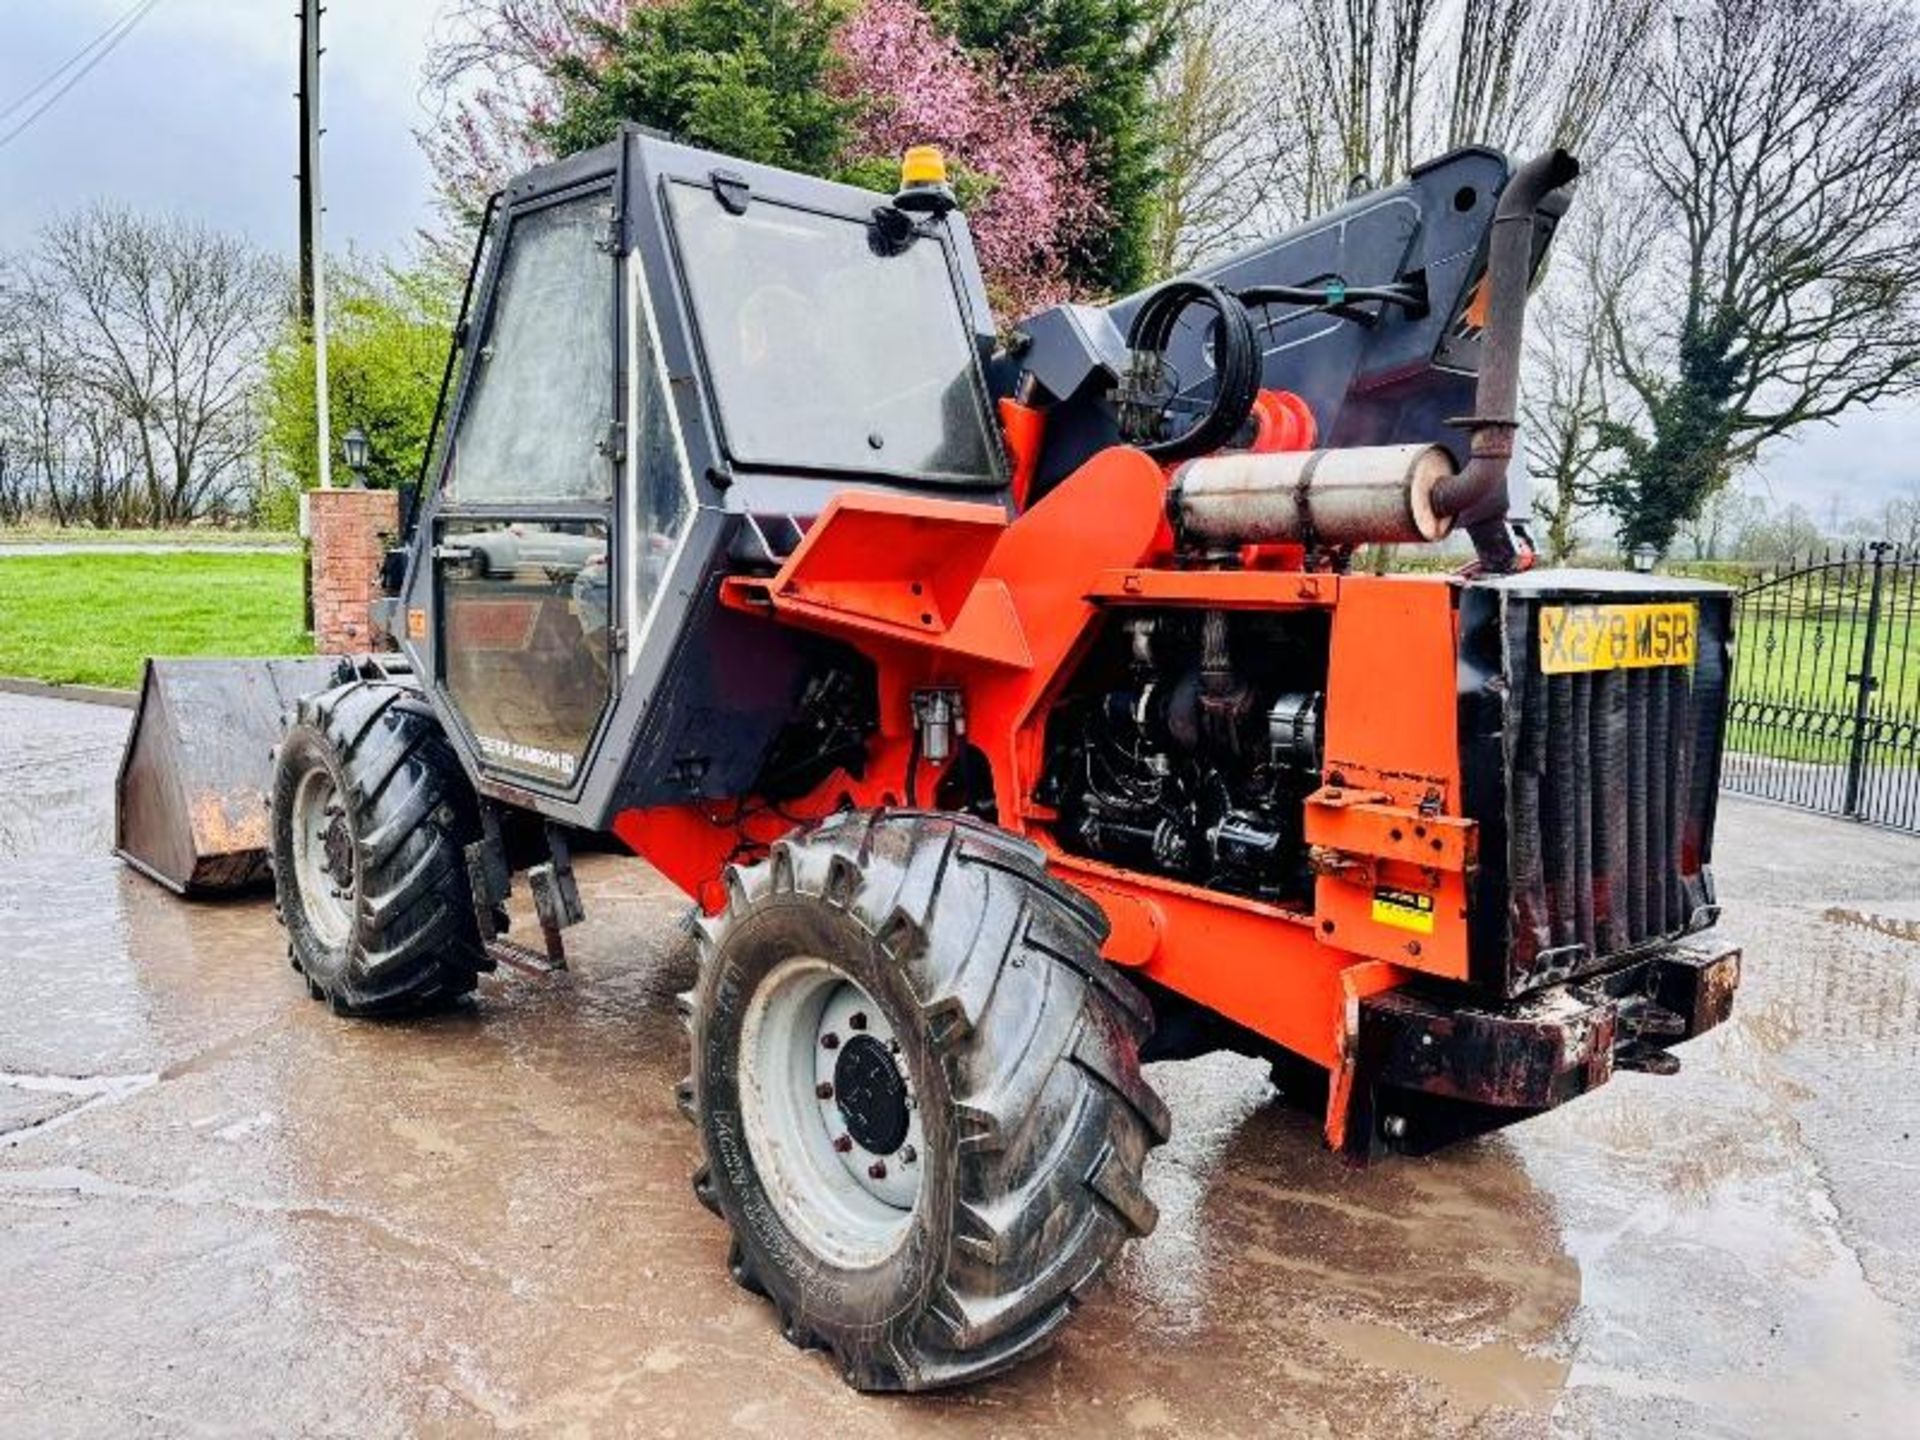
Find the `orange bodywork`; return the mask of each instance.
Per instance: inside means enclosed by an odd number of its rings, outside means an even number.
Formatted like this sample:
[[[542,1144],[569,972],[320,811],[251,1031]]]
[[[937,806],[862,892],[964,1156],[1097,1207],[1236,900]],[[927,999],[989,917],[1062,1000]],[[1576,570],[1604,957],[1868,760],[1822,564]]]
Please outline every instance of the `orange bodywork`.
[[[1103,451],[1013,521],[998,507],[849,491],[832,502],[775,576],[725,582],[728,605],[846,641],[875,662],[880,719],[862,779],[840,771],[808,796],[772,807],[692,804],[623,812],[614,831],[711,911],[720,907],[724,866],[756,855],[793,824],[843,807],[926,803],[938,775],[912,775],[911,692],[936,685],[963,694],[967,740],[987,758],[1001,824],[1046,848],[1052,870],[1096,900],[1112,922],[1106,957],[1332,1071],[1326,1130],[1334,1146],[1345,1138],[1359,1000],[1422,975],[1465,977],[1467,878],[1475,856],[1475,827],[1462,817],[1455,711],[1454,589],[1445,577],[1367,577],[1271,568],[1188,570],[1172,568],[1162,469],[1135,449]],[[1283,907],[1065,853],[1050,832],[1055,813],[1035,799],[1048,712],[1108,614],[1137,606],[1329,611],[1331,622],[1323,784],[1307,801],[1306,830],[1316,879],[1310,907]]]

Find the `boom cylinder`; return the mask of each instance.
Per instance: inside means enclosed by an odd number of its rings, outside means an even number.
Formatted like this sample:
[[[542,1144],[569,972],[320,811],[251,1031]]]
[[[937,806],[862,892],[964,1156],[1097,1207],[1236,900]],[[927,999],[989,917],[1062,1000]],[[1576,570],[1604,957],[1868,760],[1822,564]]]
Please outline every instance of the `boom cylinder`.
[[[1362,544],[1431,542],[1445,538],[1452,530],[1453,518],[1435,511],[1434,489],[1455,475],[1448,453],[1438,445],[1409,444],[1293,452],[1223,454],[1189,461],[1176,472],[1170,510],[1183,543],[1212,548],[1273,541],[1348,547]]]

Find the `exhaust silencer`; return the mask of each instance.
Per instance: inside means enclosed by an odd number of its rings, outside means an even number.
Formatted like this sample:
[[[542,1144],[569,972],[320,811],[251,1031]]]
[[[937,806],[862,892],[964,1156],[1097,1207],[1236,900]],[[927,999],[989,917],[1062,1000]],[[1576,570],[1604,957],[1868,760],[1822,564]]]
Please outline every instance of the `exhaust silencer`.
[[[1250,543],[1279,542],[1348,547],[1364,544],[1430,542],[1445,538],[1452,530],[1453,518],[1435,511],[1434,490],[1455,475],[1448,453],[1438,445],[1410,444],[1294,452],[1227,454],[1192,460],[1178,469],[1170,498],[1171,515],[1182,543],[1198,547],[1222,549]]]
[[[1520,562],[1506,520],[1509,505],[1508,470],[1514,449],[1525,312],[1533,268],[1536,213],[1549,194],[1577,179],[1581,166],[1568,152],[1556,149],[1529,160],[1514,173],[1500,194],[1489,242],[1486,324],[1482,339],[1474,416],[1460,422],[1471,433],[1468,465],[1434,498],[1437,509],[1460,519],[1472,539],[1482,568],[1489,574],[1511,573]]]
[[[117,781],[115,854],[175,893],[197,896],[227,893],[262,884],[270,878],[269,792],[282,719],[300,697],[352,678],[353,665],[337,656],[248,660],[149,660]]]

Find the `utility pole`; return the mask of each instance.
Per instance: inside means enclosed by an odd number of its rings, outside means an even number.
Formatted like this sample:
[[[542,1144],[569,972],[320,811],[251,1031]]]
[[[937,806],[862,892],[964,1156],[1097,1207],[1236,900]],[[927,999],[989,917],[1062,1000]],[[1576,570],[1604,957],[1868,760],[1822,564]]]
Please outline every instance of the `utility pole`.
[[[314,346],[318,479],[321,489],[331,488],[330,416],[327,353],[327,318],[322,223],[320,89],[320,17],[324,12],[318,0],[302,0],[300,18],[299,157],[300,222],[299,229],[299,299],[302,326]]]

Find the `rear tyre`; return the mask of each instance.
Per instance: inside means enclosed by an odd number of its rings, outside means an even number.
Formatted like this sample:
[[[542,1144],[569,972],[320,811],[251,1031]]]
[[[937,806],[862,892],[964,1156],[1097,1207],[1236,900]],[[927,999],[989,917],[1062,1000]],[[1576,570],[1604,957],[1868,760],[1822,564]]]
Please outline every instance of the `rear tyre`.
[[[344,1015],[391,1014],[441,1004],[472,991],[478,972],[491,968],[473,912],[463,846],[478,835],[477,802],[430,708],[413,688],[389,683],[355,681],[301,700],[277,753],[271,801],[276,908],[288,935],[290,961],[306,978],[310,993]]]
[[[1088,900],[1045,875],[1041,851],[1006,832],[949,814],[842,814],[776,843],[766,862],[728,871],[725,913],[702,923],[700,979],[682,1001],[693,1036],[694,1070],[680,1093],[705,1153],[693,1188],[734,1231],[728,1269],[740,1285],[773,1301],[788,1340],[831,1351],[846,1381],[865,1390],[916,1390],[968,1382],[1008,1367],[1045,1348],[1126,1240],[1150,1232],[1157,1215],[1140,1182],[1148,1150],[1168,1137],[1168,1112],[1140,1074],[1137,1050],[1152,1026],[1146,1000],[1098,957],[1105,919]]]

